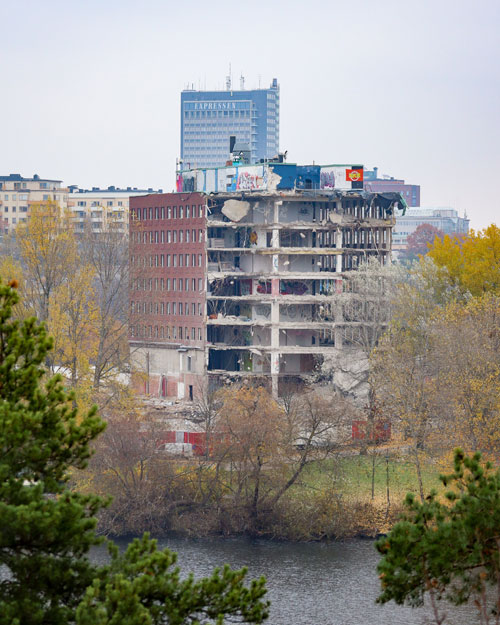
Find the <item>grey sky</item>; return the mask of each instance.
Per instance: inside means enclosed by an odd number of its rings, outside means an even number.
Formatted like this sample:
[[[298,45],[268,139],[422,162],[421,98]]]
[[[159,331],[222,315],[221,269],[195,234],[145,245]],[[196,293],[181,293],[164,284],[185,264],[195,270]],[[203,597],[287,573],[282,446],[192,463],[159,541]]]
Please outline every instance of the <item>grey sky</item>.
[[[492,0],[355,1],[279,0],[236,2],[212,0],[179,1],[75,0],[0,0],[0,120],[0,173],[39,174],[82,186],[131,186],[173,189],[175,160],[179,152],[180,91],[189,83],[208,88],[222,88],[230,61],[235,85],[243,72],[247,88],[266,86],[276,76],[281,84],[281,149],[288,149],[289,161],[304,163],[358,162],[422,186],[422,205],[452,206],[469,214],[474,228],[500,222],[499,178],[500,112],[500,1]]]

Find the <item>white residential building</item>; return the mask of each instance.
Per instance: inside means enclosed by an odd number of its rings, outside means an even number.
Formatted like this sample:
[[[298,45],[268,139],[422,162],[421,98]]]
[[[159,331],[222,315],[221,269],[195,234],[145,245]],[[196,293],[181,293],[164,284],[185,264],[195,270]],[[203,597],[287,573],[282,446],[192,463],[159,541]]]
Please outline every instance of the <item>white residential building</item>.
[[[162,190],[142,189],[128,187],[123,189],[111,186],[105,189],[94,187],[90,189],[81,189],[76,186],[70,186],[67,205],[74,215],[75,229],[77,233],[84,231],[86,224],[90,224],[92,231],[97,233],[102,232],[111,227],[120,231],[128,231],[129,217],[129,198],[154,193],[162,193]]]
[[[17,225],[26,221],[30,213],[30,207],[35,203],[49,201],[54,201],[63,209],[67,207],[68,189],[61,186],[62,182],[57,180],[42,178],[36,174],[31,177],[24,177],[19,174],[0,175],[0,206],[1,232],[6,233]]]

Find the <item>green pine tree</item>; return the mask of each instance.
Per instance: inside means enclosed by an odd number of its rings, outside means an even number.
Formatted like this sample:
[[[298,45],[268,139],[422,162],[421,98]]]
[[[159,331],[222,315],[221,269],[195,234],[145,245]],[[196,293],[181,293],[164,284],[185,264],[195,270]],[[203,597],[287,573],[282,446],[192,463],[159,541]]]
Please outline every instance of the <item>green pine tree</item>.
[[[12,319],[12,309],[19,300],[14,288],[0,284],[0,563],[6,567],[7,573],[0,583],[0,624],[36,625],[40,624],[61,625],[70,622],[85,590],[95,576],[95,569],[86,557],[89,548],[99,542],[95,532],[95,514],[103,502],[99,498],[68,491],[69,467],[83,467],[90,454],[89,444],[105,427],[94,410],[80,419],[71,404],[72,396],[65,393],[60,375],[45,381],[46,372],[44,363],[52,343],[44,325],[31,318],[21,323]]]
[[[119,625],[222,623],[227,615],[234,622],[262,623],[268,616],[268,603],[262,600],[266,592],[263,579],[254,581],[247,587],[244,583],[246,571],[216,570],[210,578],[195,581],[191,576],[182,580],[175,564],[176,556],[168,550],[158,551],[155,542],[146,536],[133,542],[122,556],[112,544],[109,565],[97,569],[88,559],[89,548],[103,541],[95,534],[96,514],[104,504],[102,499],[73,492],[68,488],[69,470],[84,467],[91,453],[89,444],[106,426],[93,410],[80,417],[73,405],[73,395],[65,391],[60,375],[46,380],[45,360],[52,344],[44,325],[31,318],[21,323],[12,319],[12,309],[19,301],[14,284],[6,285],[0,283],[0,625]]]
[[[459,448],[455,453],[453,474],[441,476],[442,483],[450,489],[441,501],[434,491],[420,504],[412,494],[406,496],[406,513],[386,537],[376,542],[377,549],[383,556],[378,566],[382,589],[378,602],[383,603],[393,600],[398,604],[421,605],[425,596],[429,599],[434,615],[434,622],[438,624],[445,622],[445,616],[440,607],[443,601],[456,605],[470,603],[478,608],[479,624],[500,623],[500,470],[494,470],[490,463],[482,463],[480,453],[467,457]]]

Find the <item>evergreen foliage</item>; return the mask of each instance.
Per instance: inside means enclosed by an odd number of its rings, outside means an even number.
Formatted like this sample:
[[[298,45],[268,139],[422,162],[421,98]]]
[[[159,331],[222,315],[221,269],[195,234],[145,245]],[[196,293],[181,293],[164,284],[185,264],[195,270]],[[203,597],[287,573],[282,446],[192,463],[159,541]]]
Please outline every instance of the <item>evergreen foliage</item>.
[[[44,363],[52,344],[44,326],[38,324],[34,317],[21,322],[11,320],[12,308],[18,301],[18,295],[11,287],[0,284],[0,563],[7,567],[8,577],[0,582],[0,624],[43,624],[60,625],[69,621],[86,587],[91,583],[96,572],[85,556],[91,546],[99,542],[94,530],[96,521],[94,515],[102,504],[102,499],[68,491],[67,485],[69,467],[83,467],[90,454],[89,444],[105,427],[93,409],[79,421],[71,402],[72,397],[65,392],[59,375],[44,382]]]
[[[467,457],[459,448],[455,453],[453,474],[440,477],[443,484],[452,487],[441,502],[434,491],[421,504],[410,493],[406,499],[406,513],[387,536],[377,541],[376,547],[383,557],[378,567],[382,590],[377,602],[385,603],[393,599],[397,604],[421,605],[426,594],[430,600],[436,624],[444,622],[444,615],[439,615],[438,602],[443,599],[457,606],[472,601],[478,609],[481,623],[500,622],[500,470],[494,471],[490,463],[482,463],[480,453]]]

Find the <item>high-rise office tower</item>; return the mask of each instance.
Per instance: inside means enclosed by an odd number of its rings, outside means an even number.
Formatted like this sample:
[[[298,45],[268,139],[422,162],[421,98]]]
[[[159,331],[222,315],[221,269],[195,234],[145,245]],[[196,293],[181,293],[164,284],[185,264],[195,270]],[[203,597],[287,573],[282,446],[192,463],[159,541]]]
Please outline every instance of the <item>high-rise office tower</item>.
[[[201,91],[185,89],[181,94],[181,169],[212,167],[224,166],[230,155],[230,136],[236,137],[236,146],[247,145],[250,151],[250,162],[254,163],[277,155],[279,150],[279,82],[274,78],[269,89],[244,90],[244,79],[241,79],[240,90],[232,90],[231,80],[228,76],[226,91]]]

